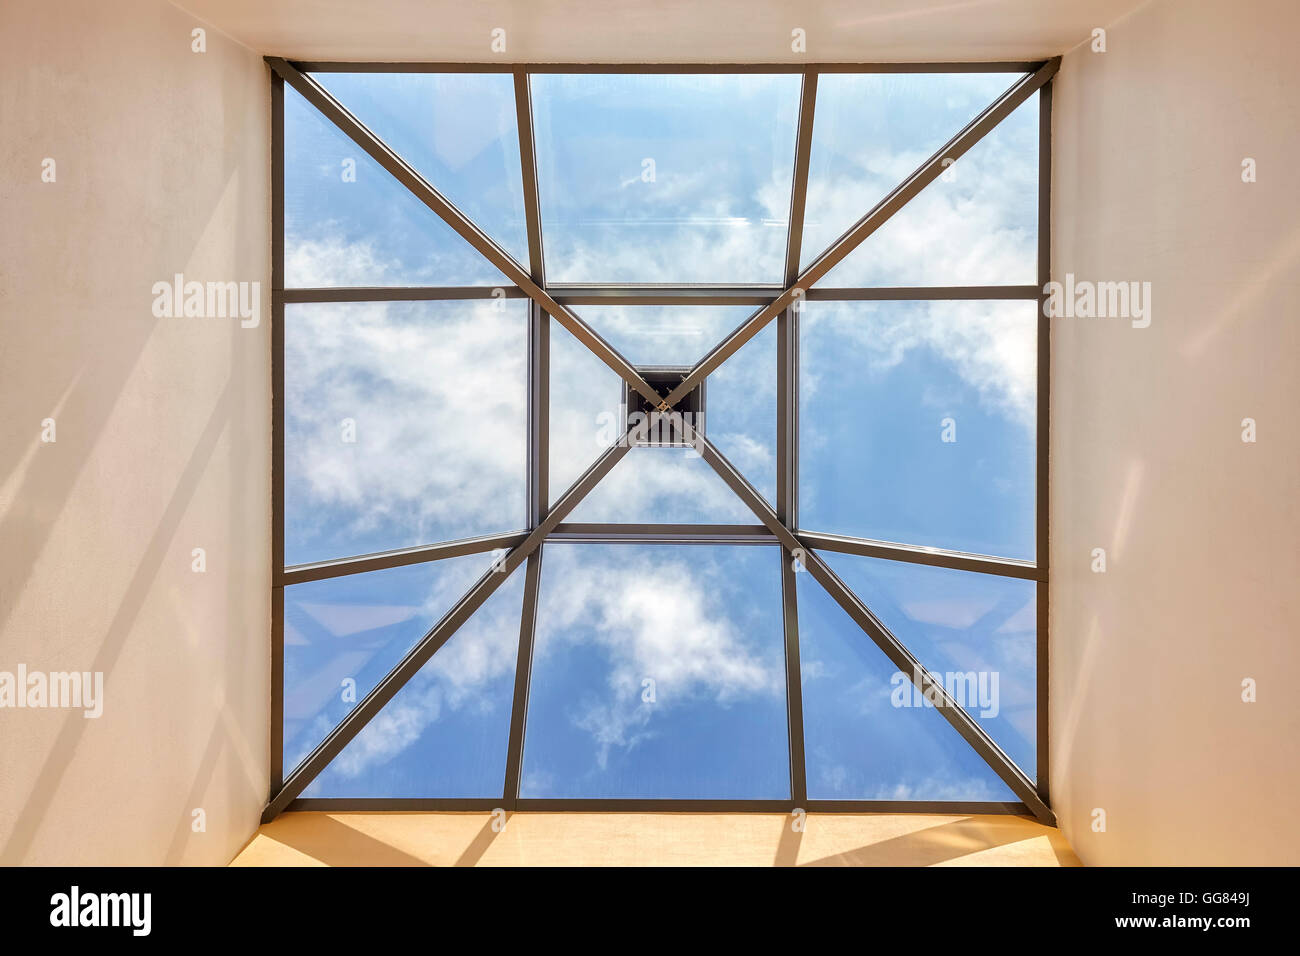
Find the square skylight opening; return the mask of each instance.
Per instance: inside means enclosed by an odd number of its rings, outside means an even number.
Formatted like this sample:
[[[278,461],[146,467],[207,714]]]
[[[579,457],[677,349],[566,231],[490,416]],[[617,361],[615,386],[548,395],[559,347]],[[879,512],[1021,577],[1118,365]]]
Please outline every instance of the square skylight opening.
[[[1050,63],[901,71],[737,68],[734,75],[612,66],[600,75],[528,68],[508,83],[489,69],[434,75],[363,64],[318,80],[274,57],[276,270],[290,279],[271,296],[284,330],[272,360],[289,388],[272,394],[284,466],[274,473],[278,615],[272,629],[285,677],[273,690],[272,797],[266,816],[325,800],[392,808],[861,810],[1021,806],[1044,820],[1046,625],[1037,550],[1046,539],[1043,348],[1048,325],[1038,299],[1051,270],[1037,243],[1050,213],[1036,184],[1049,181]],[[769,643],[737,657],[756,603],[724,586],[753,577],[726,553],[780,554],[760,617]],[[978,659],[1006,679],[997,718],[934,678]],[[961,227],[961,271],[934,273],[934,222]],[[718,779],[717,747],[738,747],[765,775]],[[898,680],[918,694],[938,683],[944,707],[893,711]],[[685,633],[691,646],[647,670],[662,636]],[[374,159],[355,181],[333,174],[358,148]],[[620,613],[581,619],[594,594],[610,594]],[[690,738],[699,745],[684,763],[680,753],[646,743]],[[721,721],[702,730],[694,710],[710,696]],[[347,677],[369,691],[338,701],[330,688]],[[393,758],[363,766],[357,755],[379,742]],[[395,717],[419,716],[419,734],[393,735]],[[425,434],[430,413],[462,429]],[[1037,271],[1006,272],[1007,248]],[[659,411],[688,377],[701,383]],[[894,748],[860,747],[864,729]],[[707,380],[717,425],[706,437]],[[365,466],[375,448],[392,468]],[[597,561],[574,556],[599,544]]]
[[[627,382],[623,382],[621,406],[625,411],[627,427],[633,429],[637,445],[643,447],[684,447],[688,445],[682,425],[687,426],[701,434],[706,434],[706,379],[693,389],[669,411],[661,412],[646,397],[631,389]],[[683,382],[692,369],[688,367],[642,366],[636,370],[661,396],[670,392]]]

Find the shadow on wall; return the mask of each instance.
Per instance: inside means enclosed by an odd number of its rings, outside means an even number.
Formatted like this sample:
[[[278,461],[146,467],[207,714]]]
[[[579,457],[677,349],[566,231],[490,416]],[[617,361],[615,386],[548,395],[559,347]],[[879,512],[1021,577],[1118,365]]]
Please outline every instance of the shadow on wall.
[[[1045,827],[1029,817],[993,815],[946,817],[885,815],[808,816],[804,831],[794,831],[786,815],[525,813],[494,818],[492,813],[347,813],[291,812],[266,825],[232,863],[237,866],[323,865],[328,866],[615,865],[672,865],[676,864],[810,866],[929,866],[969,860],[982,865],[1078,866],[1080,862],[1058,830]]]
[[[54,709],[6,714],[7,733],[23,738],[0,780],[0,863],[223,863],[254,827],[267,790],[266,741],[269,611],[269,207],[268,203],[269,95],[262,59],[209,30],[204,53],[192,50],[193,18],[161,0],[82,2],[5,4],[0,19],[0,53],[6,62],[0,104],[31,164],[1,186],[7,215],[0,255],[23,265],[5,276],[5,301],[25,320],[5,323],[0,379],[6,409],[1,428],[0,490],[0,640],[6,663],[103,673],[107,704],[97,721]],[[197,279],[261,283],[260,328],[240,328],[237,318],[155,318],[152,285],[178,273]],[[216,557],[204,576],[191,574],[189,554],[195,542]],[[41,181],[41,156],[56,158],[56,179]],[[41,422],[56,419],[57,441],[41,443]],[[204,809],[206,831],[191,827],[193,808]]]

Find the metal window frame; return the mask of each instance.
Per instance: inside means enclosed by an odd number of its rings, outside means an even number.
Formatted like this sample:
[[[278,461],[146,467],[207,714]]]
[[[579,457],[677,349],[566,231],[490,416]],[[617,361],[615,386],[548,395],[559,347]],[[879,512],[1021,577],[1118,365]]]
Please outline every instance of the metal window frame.
[[[267,56],[271,86],[272,248],[272,678],[270,791],[263,822],[287,810],[485,810],[747,812],[1029,813],[1052,826],[1048,778],[1048,463],[1050,324],[1043,306],[1050,274],[1051,93],[1060,58],[1031,62],[759,64],[571,64],[295,62]],[[791,797],[787,800],[526,799],[519,794],[544,544],[550,542],[762,545],[780,549]],[[527,527],[517,531],[289,567],[284,565],[284,305],[293,303],[463,300],[502,296],[528,303]],[[801,528],[798,519],[798,326],[801,301],[984,300],[1038,301],[1035,562],[824,533]],[[802,76],[783,285],[547,283],[532,120],[531,77],[540,73],[795,73]],[[1037,584],[1037,781],[1029,779],[942,687],[919,676],[922,690],[940,697],[939,711],[1009,786],[1021,802],[821,800],[807,798],[795,572],[806,569],[892,661],[908,675],[925,675],[910,652],[825,563],[823,550],[1030,580]],[[666,410],[674,405],[771,320],[778,322],[777,496],[774,508],[704,436],[696,436],[704,459],[754,513],[760,523],[748,525],[574,524],[563,520],[628,451],[627,435],[612,444],[553,505],[548,491],[549,323],[554,317],[625,382]],[[302,790],[519,566],[525,565],[525,584],[503,794],[483,799],[328,799],[300,797]],[[475,248],[513,283],[502,287],[284,288],[284,86],[287,82]],[[943,160],[958,158],[1033,94],[1039,93],[1038,286],[821,288],[814,284],[943,171]],[[503,573],[487,572],[302,762],[286,775],[283,765],[283,589],[294,584],[490,551],[504,548]],[[818,78],[823,73],[1004,72],[1023,76],[801,271],[802,231]],[[478,72],[513,76],[529,265],[517,262],[307,74],[318,72]],[[679,387],[663,397],[644,381],[634,366],[568,307],[603,304],[756,305],[759,309],[699,361]]]

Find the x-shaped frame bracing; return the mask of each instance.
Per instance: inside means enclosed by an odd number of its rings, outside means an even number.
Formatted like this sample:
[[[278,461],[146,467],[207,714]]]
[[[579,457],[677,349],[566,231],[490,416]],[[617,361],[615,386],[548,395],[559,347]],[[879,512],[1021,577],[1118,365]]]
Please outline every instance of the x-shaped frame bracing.
[[[282,58],[266,58],[271,69],[450,226],[542,310],[553,317],[630,386],[663,412],[671,409],[757,333],[786,310],[797,310],[805,293],[943,171],[1052,78],[1059,68],[1059,56],[1020,79],[797,274],[816,73],[806,74],[802,101],[784,289],[706,354],[668,395],[660,395],[614,347],[547,291],[543,275],[527,74],[515,71],[515,90],[524,173],[530,268],[520,265],[423,177],[331,96],[319,83]],[[599,456],[575,483],[549,508],[532,493],[529,531],[413,550],[412,560],[485,551],[506,544],[509,549],[283,781],[264,810],[264,823],[281,813],[523,562],[528,561],[524,614],[535,613],[540,547],[631,447],[630,429]],[[797,532],[789,507],[781,516],[706,437],[673,415],[673,423],[784,549],[788,567],[792,554],[889,659],[902,671],[1041,822],[1054,825],[1056,819],[1034,784],[914,656],[831,569],[812,546],[828,544],[832,536]],[[521,746],[523,714],[512,715],[511,751]],[[517,781],[518,767],[507,769],[507,793]]]

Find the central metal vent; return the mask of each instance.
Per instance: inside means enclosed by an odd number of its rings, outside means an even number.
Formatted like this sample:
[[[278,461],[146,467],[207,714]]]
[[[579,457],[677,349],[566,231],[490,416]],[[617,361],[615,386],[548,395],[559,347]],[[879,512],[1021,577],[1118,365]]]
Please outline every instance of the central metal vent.
[[[628,427],[634,430],[633,440],[638,446],[661,447],[685,447],[687,443],[680,427],[684,424],[705,435],[705,381],[693,389],[672,409],[666,412],[657,411],[655,405],[624,382],[622,403],[626,411]],[[637,368],[637,373],[661,395],[667,395],[686,378],[690,368],[654,366]]]

